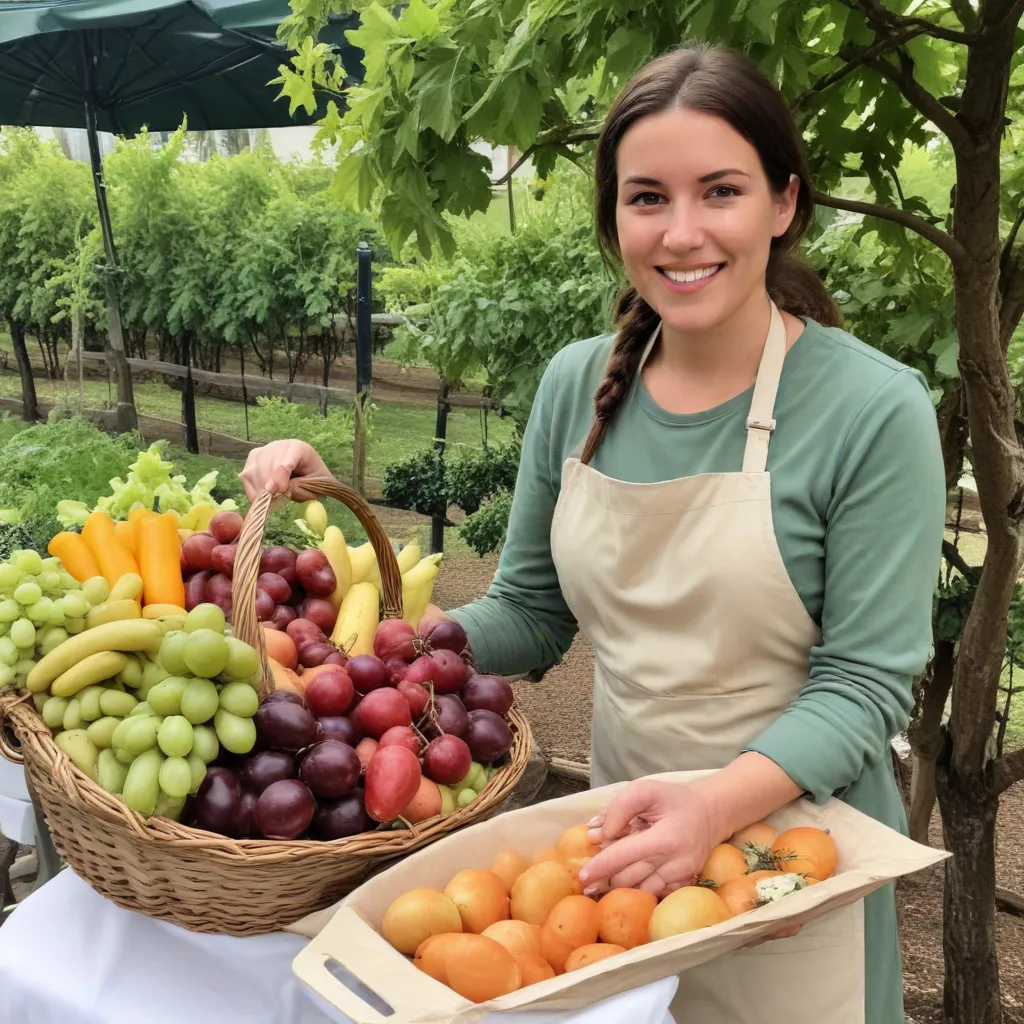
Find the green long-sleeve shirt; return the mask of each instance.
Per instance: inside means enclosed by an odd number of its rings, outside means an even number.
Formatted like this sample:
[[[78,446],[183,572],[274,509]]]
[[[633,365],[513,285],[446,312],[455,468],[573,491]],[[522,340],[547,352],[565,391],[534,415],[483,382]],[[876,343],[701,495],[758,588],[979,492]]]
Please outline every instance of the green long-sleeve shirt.
[[[924,666],[931,644],[931,599],[938,569],[945,511],[944,473],[933,405],[924,378],[842,331],[810,322],[786,355],[776,403],[777,426],[768,454],[776,535],[784,564],[809,616],[822,627],[822,641],[811,653],[809,681],[791,707],[749,746],[774,759],[818,801],[846,788],[887,754],[888,740],[904,726],[912,704],[910,679]],[[562,465],[584,437],[591,422],[594,390],[603,376],[613,336],[607,335],[567,346],[551,361],[540,386],[526,434],[507,538],[494,581],[486,597],[453,612],[467,630],[479,662],[489,670],[510,674],[553,665],[566,653],[578,627],[562,596],[550,548],[550,523],[559,491]],[[671,414],[657,406],[638,377],[598,450],[592,466],[609,477],[640,483],[741,469],[751,391],[698,414]]]

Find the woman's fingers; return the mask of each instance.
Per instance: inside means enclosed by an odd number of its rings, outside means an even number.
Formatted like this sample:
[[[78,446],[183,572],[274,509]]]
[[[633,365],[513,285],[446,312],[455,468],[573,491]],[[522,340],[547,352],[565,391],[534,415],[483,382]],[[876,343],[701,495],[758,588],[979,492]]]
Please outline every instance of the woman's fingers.
[[[633,865],[649,860],[659,863],[667,851],[661,849],[662,844],[656,830],[651,829],[621,838],[613,842],[589,860],[580,872],[580,882],[588,889],[594,885],[599,885],[613,878]],[[643,877],[650,873],[650,866]]]
[[[632,819],[640,817],[653,808],[657,800],[657,791],[649,782],[641,781],[632,784],[611,800],[606,809],[601,826],[592,826],[588,834],[592,842],[599,843],[603,841],[616,840],[627,832]]]

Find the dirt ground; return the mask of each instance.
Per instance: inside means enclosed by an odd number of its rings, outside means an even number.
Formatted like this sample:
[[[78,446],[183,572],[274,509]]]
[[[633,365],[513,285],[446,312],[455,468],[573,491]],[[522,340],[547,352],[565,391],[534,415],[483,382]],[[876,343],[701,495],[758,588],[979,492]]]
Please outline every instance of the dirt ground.
[[[537,742],[547,757],[583,762],[588,759],[593,653],[586,641],[578,638],[562,665],[550,671],[540,684],[522,683],[515,685],[517,700],[531,724]],[[907,1013],[914,1024],[944,1024],[941,1010],[942,946],[942,867],[902,880],[897,892],[903,954]],[[1001,911],[996,921],[1005,1024],[1024,1024],[1024,919]],[[1024,786],[1017,784],[1003,796],[998,823],[997,884],[1017,893],[1024,893]],[[497,559],[468,557],[444,560],[434,596],[440,606],[448,609],[483,595],[494,573]],[[574,784],[551,775],[542,797],[549,798],[572,789]],[[941,832],[937,812],[932,823],[932,845],[942,846]]]

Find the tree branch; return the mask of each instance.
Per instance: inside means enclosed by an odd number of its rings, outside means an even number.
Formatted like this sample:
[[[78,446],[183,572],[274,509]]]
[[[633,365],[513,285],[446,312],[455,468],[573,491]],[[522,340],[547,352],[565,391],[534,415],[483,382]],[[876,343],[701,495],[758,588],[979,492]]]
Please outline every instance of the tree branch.
[[[995,794],[998,796],[1015,783],[1024,778],[1024,747],[1005,754],[992,762],[992,781]]]
[[[555,145],[570,146],[596,140],[600,134],[600,128],[592,129],[586,126],[582,126],[583,130],[563,137],[559,137],[559,130],[553,129],[540,134],[534,144],[524,151],[520,157],[508,170],[505,174],[491,182],[492,186],[497,187],[506,184],[516,171],[537,152],[544,147]]]
[[[924,34],[955,43],[969,44],[977,40],[981,32],[973,29],[965,31],[945,28],[923,18],[901,16],[885,7],[881,0],[841,0],[847,6],[863,13],[869,24],[878,31],[888,34],[895,30],[901,30],[912,27],[919,27]]]
[[[1005,242],[1000,257],[1000,269],[1001,273],[1007,273],[1011,268],[1013,247],[1018,233],[1024,221],[1024,205],[1018,209],[1018,210],[1013,224]]]
[[[960,243],[949,234],[913,213],[877,204],[837,198],[816,191],[813,196],[815,203],[818,205],[879,218],[899,224],[915,232],[930,241],[945,253],[955,263],[965,258],[965,251]]]
[[[963,558],[955,546],[949,541],[944,539],[942,542],[942,555],[952,566],[959,570],[966,579],[970,581],[976,581],[980,571],[975,567],[970,566]]]
[[[1009,265],[1001,272],[1001,294],[999,308],[999,330],[1002,349],[1005,355],[1012,336],[1024,314],[1024,268],[1020,256],[1009,259]]]
[[[969,0],[950,0],[950,5],[954,12],[966,31],[971,32],[977,30],[977,15],[970,5]]]

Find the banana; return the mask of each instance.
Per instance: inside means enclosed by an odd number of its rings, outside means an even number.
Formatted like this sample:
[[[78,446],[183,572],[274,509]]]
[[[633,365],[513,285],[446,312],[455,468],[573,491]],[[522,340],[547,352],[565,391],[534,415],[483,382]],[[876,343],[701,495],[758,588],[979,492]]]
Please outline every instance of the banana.
[[[368,582],[360,582],[352,585],[342,602],[331,638],[332,642],[344,649],[349,656],[373,653],[373,636],[379,621],[379,593],[374,585]]]
[[[183,529],[179,528],[177,531],[179,539],[182,543],[190,537],[196,531],[189,529]]]
[[[165,616],[179,616],[183,617],[187,615],[186,610],[176,605],[163,603],[149,604],[142,608],[142,617],[146,619],[156,619]]]
[[[348,546],[348,552],[352,570],[351,581],[352,585],[362,582],[371,582],[378,586],[380,585],[379,569],[375,552],[371,543],[367,542],[356,547]]]
[[[57,734],[54,741],[78,769],[88,776],[93,781],[99,784],[98,767],[99,751],[89,739],[85,729],[75,728]]]
[[[327,558],[336,578],[336,587],[330,599],[336,609],[340,608],[343,600],[351,585],[353,572],[349,551],[342,531],[336,526],[330,525],[324,530],[323,539],[319,546]]]
[[[110,622],[75,634],[37,662],[27,676],[26,687],[30,692],[40,693],[47,689],[57,678],[91,655],[103,652],[129,652],[144,651],[156,657],[164,632],[156,621],[139,619]]]
[[[435,580],[439,570],[439,566],[442,556],[439,552],[424,557],[402,577],[403,589],[403,620],[415,628],[419,625],[419,620],[431,599]]]
[[[414,540],[405,545],[397,555],[397,560],[400,571],[402,575],[411,570],[419,561],[421,557],[421,550],[418,541]]]
[[[110,592],[108,603],[123,600],[138,601],[143,591],[143,581],[140,574],[129,572],[123,574],[115,583]]]
[[[121,599],[119,600],[110,600],[91,609],[86,616],[86,629],[89,630],[110,622],[122,621],[141,618],[142,614],[141,607],[138,601],[133,599]]]
[[[328,520],[326,510],[321,502],[317,500],[313,500],[308,502],[305,508],[304,517],[306,523],[315,535],[324,536],[328,525]]]
[[[58,697],[69,697],[90,686],[100,683],[122,671],[127,663],[127,659],[124,654],[113,650],[103,650],[84,657],[53,680],[47,682],[52,695]],[[52,655],[48,655],[36,665],[37,670]],[[29,675],[29,689],[33,689],[32,682],[32,673]],[[88,631],[78,636],[85,637],[89,635]],[[57,648],[52,654],[56,654],[61,648]],[[95,718],[101,717],[97,714]]]

